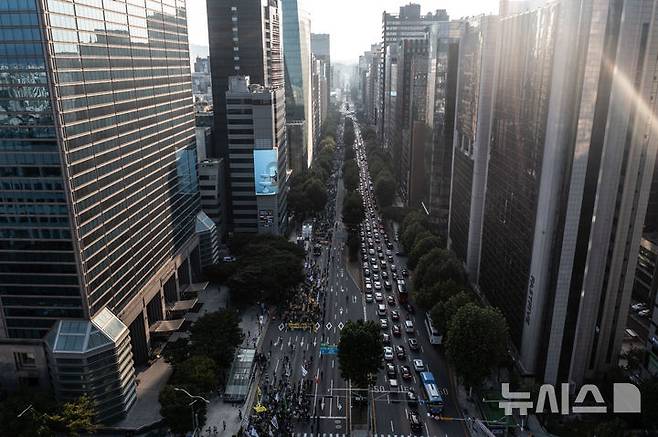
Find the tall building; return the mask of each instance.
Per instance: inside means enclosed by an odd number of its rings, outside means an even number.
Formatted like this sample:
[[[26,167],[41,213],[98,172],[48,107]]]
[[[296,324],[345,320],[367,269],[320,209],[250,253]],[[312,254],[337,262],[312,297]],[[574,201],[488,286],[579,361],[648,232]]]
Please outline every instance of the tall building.
[[[304,0],[282,0],[283,34],[283,47],[285,74],[286,108],[290,167],[297,172],[309,167],[313,158],[313,126],[311,76],[311,22],[309,13],[304,8]]]
[[[478,16],[465,21],[460,45],[456,100],[456,112],[453,141],[452,178],[450,188],[450,211],[448,229],[448,235],[451,249],[464,261],[471,281],[478,282],[482,220],[486,186],[492,111],[498,35],[497,32],[498,16]]]
[[[638,250],[656,156],[655,115],[658,39],[655,31],[658,18],[658,5],[655,1],[631,0],[615,2],[588,0],[576,2],[564,0],[527,12],[500,19],[500,38],[481,248],[479,287],[489,301],[501,309],[509,322],[512,340],[518,349],[521,368],[549,383],[569,381],[577,385],[617,364],[634,280]]]
[[[429,183],[426,209],[430,215],[430,219],[443,232],[447,232],[448,218],[450,203],[450,190],[452,179],[452,165],[454,125],[456,106],[456,97],[458,81],[458,69],[460,45],[464,25],[462,21],[445,21],[436,23],[428,27],[428,47],[429,64],[427,78],[426,122],[431,135],[428,154],[429,168]]]
[[[269,233],[277,235],[284,235],[287,227],[287,194],[289,173],[286,134],[285,91],[281,88],[270,88],[255,84],[251,84],[248,76],[232,76],[230,80],[226,96],[229,131],[228,138],[230,157],[227,170],[230,187],[230,197],[229,206],[233,220],[233,231],[237,233]]]
[[[235,75],[245,75],[250,77],[252,82],[261,84],[268,87],[284,87],[283,58],[281,44],[281,21],[280,2],[276,0],[214,0],[206,2],[207,10],[210,61],[214,108],[214,147],[207,153],[210,158],[227,158],[228,154],[226,111],[226,99],[225,94],[228,87],[229,77]]]
[[[395,47],[404,39],[425,39],[427,26],[435,22],[448,21],[449,18],[445,10],[438,10],[421,16],[421,9],[419,4],[410,4],[400,7],[399,15],[383,12],[382,19],[382,41],[380,54],[377,100],[377,112],[383,116],[378,119],[377,132],[385,148],[389,146],[391,140],[387,137],[386,122],[383,115],[389,110],[385,107],[390,103],[389,94],[395,89],[390,87],[392,82],[387,76],[389,72],[386,66],[395,65],[388,58],[390,52],[389,47]]]
[[[40,384],[46,368],[59,399],[71,399],[87,393],[96,403],[98,420],[111,421],[122,417],[135,400],[134,365],[148,361],[150,325],[163,318],[165,301],[176,300],[179,290],[198,274],[198,242],[193,231],[199,206],[185,1],[106,2],[87,5],[65,1],[8,0],[0,3],[3,30],[0,34],[0,73],[4,84],[0,91],[0,147],[3,151],[0,175],[4,189],[0,217],[0,363],[15,362],[16,371],[1,371],[3,386]],[[107,366],[101,370],[94,364],[102,357]],[[80,375],[72,381],[70,372]]]
[[[330,34],[319,34],[311,33],[311,52],[319,59],[323,60],[326,65],[327,86],[329,91],[331,90],[331,51]]]
[[[391,129],[391,151],[394,161],[399,163],[399,183],[402,200],[411,207],[420,207],[423,201],[425,192],[425,181],[429,179],[429,166],[425,166],[426,158],[425,148],[428,136],[432,135],[425,127],[428,61],[428,39],[404,39],[399,43],[398,48],[397,78],[395,91],[396,99],[396,106],[391,108],[394,112],[390,121]]]
[[[369,124],[377,126],[378,114],[378,106],[377,102],[380,53],[380,44],[372,44],[370,50],[365,52],[360,59],[359,66],[360,91],[364,114]]]
[[[215,223],[217,232],[220,239],[224,238],[227,229],[226,216],[227,203],[225,194],[227,190],[225,184],[226,178],[225,159],[205,159],[198,163],[200,201],[203,212]]]

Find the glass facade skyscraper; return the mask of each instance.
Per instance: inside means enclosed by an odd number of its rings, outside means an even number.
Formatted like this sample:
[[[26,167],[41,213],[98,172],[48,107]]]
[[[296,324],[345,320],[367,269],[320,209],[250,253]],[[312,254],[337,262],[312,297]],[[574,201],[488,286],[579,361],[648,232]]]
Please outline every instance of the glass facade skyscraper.
[[[164,306],[160,283],[170,279],[162,271],[168,265],[190,281],[189,254],[198,254],[194,232],[195,216],[199,209],[185,1],[181,0],[7,0],[0,2],[0,131],[2,201],[0,205],[0,337],[40,340],[59,319],[90,319],[106,308],[128,325],[140,317],[144,302]]]
[[[282,0],[283,44],[286,110],[286,119],[288,127],[288,139],[290,158],[290,165],[293,170],[298,171],[309,167],[313,157],[313,124],[311,78],[311,27],[310,16],[304,8],[304,2],[300,0]]]

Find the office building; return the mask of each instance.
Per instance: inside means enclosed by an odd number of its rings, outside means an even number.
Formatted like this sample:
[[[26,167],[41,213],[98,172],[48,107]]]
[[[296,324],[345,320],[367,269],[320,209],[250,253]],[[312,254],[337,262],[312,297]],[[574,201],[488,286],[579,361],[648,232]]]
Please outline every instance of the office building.
[[[311,69],[311,22],[309,13],[304,8],[304,0],[282,0],[283,34],[283,49],[285,73],[285,89],[287,126],[290,166],[294,171],[301,171],[309,167],[313,158],[313,127]]]
[[[452,180],[450,186],[450,200],[448,234],[451,249],[464,261],[471,281],[477,283],[478,281],[482,219],[486,186],[496,61],[498,16],[478,16],[465,21],[462,37],[460,43],[456,100],[456,113],[453,140]]]
[[[287,227],[287,194],[289,173],[287,153],[285,117],[285,91],[281,88],[269,88],[256,84],[251,84],[248,76],[232,76],[226,96],[227,105],[229,158],[227,170],[230,183],[230,197],[229,206],[233,220],[233,233],[269,233],[277,235],[284,235]]]
[[[200,201],[203,212],[215,223],[217,233],[220,239],[223,239],[227,232],[226,213],[227,206],[225,193],[227,192],[225,184],[226,178],[225,159],[205,159],[198,163]]]
[[[390,53],[389,47],[395,47],[404,39],[425,39],[427,26],[435,22],[448,21],[449,18],[445,10],[437,10],[421,16],[421,9],[419,4],[410,4],[400,7],[399,14],[394,14],[383,12],[382,19],[382,40],[379,63],[377,101],[377,112],[383,116],[378,119],[377,130],[379,137],[385,148],[389,147],[391,140],[387,135],[385,114],[387,113],[386,105],[391,103],[389,97],[390,93],[395,90],[392,87],[395,82],[390,80],[386,74],[390,74],[390,66],[397,62],[388,59],[389,54],[396,57],[396,53]]]
[[[388,136],[392,139],[391,150],[394,162],[398,162],[399,173],[398,177],[401,196],[406,205],[413,207],[421,207],[427,190],[425,181],[429,180],[429,165],[425,165],[427,155],[425,151],[427,140],[431,133],[426,127],[425,118],[426,114],[428,59],[428,39],[403,39],[398,46],[398,62],[396,88],[396,104],[391,122],[391,132]]]
[[[479,287],[487,299],[502,310],[509,323],[512,340],[519,352],[519,364],[523,370],[549,383],[568,382],[579,385],[617,365],[632,291],[639,245],[656,156],[655,115],[658,37],[655,33],[658,10],[655,1],[579,2],[564,0],[530,11],[500,19],[500,39],[481,248]]]
[[[378,118],[378,106],[377,102],[380,52],[380,44],[372,44],[370,50],[365,52],[359,59],[359,79],[360,99],[367,122],[371,125],[376,126]]]
[[[197,215],[195,231],[199,239],[200,264],[202,268],[219,263],[219,234],[215,222],[209,218],[204,211],[200,211]]]
[[[252,82],[275,88],[284,86],[283,58],[281,44],[281,19],[280,2],[276,0],[215,0],[206,2],[207,10],[210,61],[214,108],[214,146],[208,153],[208,158],[228,158],[228,141],[225,94],[228,87],[229,77],[235,75],[245,75],[250,77]]]
[[[446,21],[431,24],[428,28],[428,47],[429,64],[427,76],[427,95],[426,108],[428,112],[425,118],[428,129],[431,133],[429,149],[429,185],[425,199],[429,202],[423,205],[429,214],[430,221],[435,224],[442,233],[447,233],[448,219],[450,204],[450,191],[452,175],[453,136],[458,78],[459,51],[464,25],[462,21]]]
[[[311,52],[319,59],[323,60],[326,66],[326,70],[325,75],[327,79],[327,85],[329,92],[331,89],[331,71],[332,67],[331,60],[331,51],[330,34],[319,34],[311,33]]]
[[[4,386],[42,384],[43,369],[49,368],[51,382],[59,399],[70,399],[87,393],[97,405],[97,419],[108,422],[121,418],[135,401],[134,365],[147,363],[150,343],[149,326],[162,318],[165,301],[176,300],[179,290],[199,274],[198,242],[193,230],[199,206],[194,135],[194,124],[185,2],[155,1],[138,4],[110,1],[89,5],[67,1],[6,0],[0,3],[3,31],[0,35],[1,112],[0,143],[3,152],[0,173],[5,195],[0,211],[0,355],[4,364],[13,358],[18,371],[0,374]],[[101,374],[97,366],[102,356],[108,366]],[[71,380],[68,372],[79,373],[80,379]],[[65,374],[61,357],[69,360]]]

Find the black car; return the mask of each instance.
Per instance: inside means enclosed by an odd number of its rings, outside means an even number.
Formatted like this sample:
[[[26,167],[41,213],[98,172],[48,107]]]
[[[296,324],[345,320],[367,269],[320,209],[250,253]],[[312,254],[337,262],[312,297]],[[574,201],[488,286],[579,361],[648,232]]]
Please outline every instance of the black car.
[[[408,277],[409,275],[409,273],[407,269],[405,268],[403,268],[401,272],[403,276],[404,277]]]
[[[391,319],[395,321],[398,321],[400,318],[399,312],[396,310],[392,310],[391,313]]]
[[[403,360],[406,359],[406,354],[404,348],[401,346],[395,346],[395,353],[397,357],[399,360]]]
[[[392,327],[392,334],[397,337],[401,336],[401,329],[399,325],[397,324],[393,324]]]
[[[412,375],[410,367],[406,365],[402,365],[401,367],[400,365],[400,372],[403,379],[411,379],[412,377]]]
[[[422,429],[422,423],[420,417],[420,415],[415,411],[410,411],[408,415],[409,424],[412,431],[421,431]]]
[[[410,338],[408,341],[410,349],[413,351],[418,351],[420,348],[417,340],[413,338]]]
[[[407,302],[406,307],[407,311],[411,314],[415,314],[415,309],[412,304],[408,303]]]
[[[410,388],[407,392],[406,394],[407,404],[408,404],[410,408],[415,409],[418,407],[418,397],[414,391],[414,390]]]
[[[387,376],[390,378],[394,378],[397,376],[397,372],[396,368],[393,364],[389,363],[387,363],[386,368]]]

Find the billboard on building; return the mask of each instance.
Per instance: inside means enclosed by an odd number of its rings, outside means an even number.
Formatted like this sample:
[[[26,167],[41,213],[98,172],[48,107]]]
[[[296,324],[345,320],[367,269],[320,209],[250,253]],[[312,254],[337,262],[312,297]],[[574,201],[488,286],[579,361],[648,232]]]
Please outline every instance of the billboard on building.
[[[278,154],[276,149],[267,149],[263,150],[253,150],[254,168],[254,173],[255,189],[256,195],[274,195],[278,193]]]

